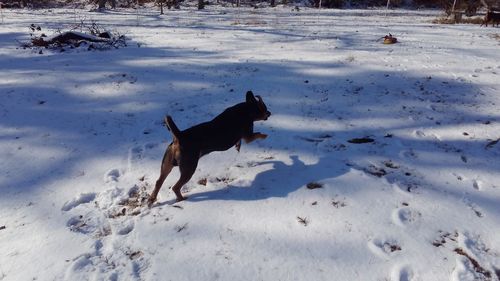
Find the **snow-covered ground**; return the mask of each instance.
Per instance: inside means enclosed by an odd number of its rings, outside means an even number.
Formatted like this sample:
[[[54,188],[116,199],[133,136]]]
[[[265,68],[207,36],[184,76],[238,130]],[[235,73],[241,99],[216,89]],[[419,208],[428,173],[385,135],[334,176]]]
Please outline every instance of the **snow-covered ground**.
[[[439,13],[430,11],[324,10],[282,8],[240,9],[208,6],[203,12],[192,9],[170,11],[161,16],[154,9],[108,11],[99,13],[77,10],[4,10],[0,33],[0,280],[415,280],[499,280],[500,271],[500,143],[494,142],[500,138],[500,29],[475,25],[434,25],[430,23]],[[255,123],[256,130],[270,135],[267,139],[242,146],[240,154],[234,149],[204,156],[192,180],[183,189],[190,199],[176,204],[169,188],[179,177],[175,169],[165,183],[156,205],[149,209],[140,203],[159,175],[160,162],[171,137],[162,122],[165,113],[172,115],[180,129],[211,119],[227,107],[243,101],[247,89],[262,96],[273,116],[267,121]],[[63,53],[20,49],[17,40],[28,40],[28,26],[35,22],[47,32],[69,29],[82,20],[93,21],[131,37],[128,48],[106,51],[69,50]],[[399,44],[384,45],[379,38],[390,33],[398,38]],[[356,138],[373,139],[367,143],[348,142]]]

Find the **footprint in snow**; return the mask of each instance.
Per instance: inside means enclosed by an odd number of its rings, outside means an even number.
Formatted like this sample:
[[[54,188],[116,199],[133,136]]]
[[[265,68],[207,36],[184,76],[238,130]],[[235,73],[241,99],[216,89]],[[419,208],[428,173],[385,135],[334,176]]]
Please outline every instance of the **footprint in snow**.
[[[416,152],[412,149],[408,149],[410,150],[404,150],[399,153],[399,156],[403,158],[407,158],[414,159],[418,158],[418,156]]]
[[[149,265],[148,255],[134,244],[126,243],[114,244],[113,240],[122,238],[134,231],[136,222],[131,218],[141,213],[142,203],[147,187],[147,182],[142,180],[130,188],[120,188],[118,180],[123,172],[117,169],[112,169],[103,176],[107,182],[115,182],[111,188],[98,193],[83,193],[65,203],[62,207],[63,211],[68,212],[71,216],[66,223],[66,227],[72,232],[84,235],[95,241],[87,253],[81,254],[68,261],[64,280],[85,280],[90,279],[117,280],[119,276],[136,276],[138,280],[142,280],[141,275]],[[124,266],[115,267],[114,262]],[[111,237],[111,239],[101,239],[104,237]]]
[[[63,210],[61,211],[68,211],[82,204],[84,204],[92,202],[96,197],[96,193],[83,193],[81,194],[75,198],[66,202],[61,209]]]
[[[394,266],[391,272],[391,276],[390,280],[393,281],[411,281],[416,280],[415,275],[413,271],[409,265],[401,265],[397,264],[399,265]]]
[[[421,138],[425,137],[426,135],[423,131],[419,130],[415,130],[417,131],[414,131],[414,135]]]
[[[152,143],[147,143],[143,145],[137,145],[133,147],[130,148],[128,152],[128,170],[132,170],[132,166],[138,162],[146,158],[148,158],[144,155],[150,150],[152,150],[156,149],[159,145],[158,143],[150,142]]]
[[[145,149],[148,150],[153,149],[157,147],[158,147],[159,144],[157,143],[146,143],[144,146]]]
[[[424,132],[420,130],[417,130],[412,133],[417,137],[422,138],[427,138],[431,140],[441,141],[441,137],[435,134],[427,134]]]
[[[483,185],[482,181],[478,180],[477,181],[476,179],[472,181],[473,187],[473,188],[477,190],[481,190],[482,189],[482,185]]]
[[[92,259],[94,256],[90,254],[83,254],[73,259],[71,264],[67,269],[66,271],[64,280],[72,280],[79,272],[83,272],[88,273],[93,270],[89,269],[94,266],[93,263]]]
[[[469,199],[466,197],[465,196],[462,200],[466,205],[477,217],[481,218],[484,216],[483,213],[480,208]]]
[[[111,226],[108,221],[101,215],[92,211],[83,215],[79,215],[73,216],[67,221],[66,225],[70,231],[93,236],[94,237],[103,237],[112,234]]]
[[[483,181],[482,181],[478,179],[474,179],[470,181],[472,182],[472,187],[476,190],[482,190],[484,185]],[[460,174],[452,173],[453,176],[459,181],[466,181],[470,180],[466,177],[461,175]]]
[[[380,258],[384,259],[388,259],[392,256],[393,256],[403,249],[402,248],[399,244],[401,244],[399,242],[393,239],[380,239],[377,238],[370,240],[367,245],[370,251],[374,254]]]
[[[144,252],[132,245],[128,247],[113,246],[111,251],[103,244],[105,240],[96,240],[87,253],[81,254],[70,260],[64,276],[64,280],[121,280],[120,276],[134,276],[133,280],[144,280],[141,275],[149,266],[149,260],[144,254]]]
[[[497,269],[487,262],[492,256],[488,246],[481,240],[479,235],[472,235],[468,233],[456,233],[453,240],[456,244],[453,251],[456,255],[456,265],[449,279],[453,281],[476,280],[495,280],[494,275],[498,277],[499,273]]]
[[[462,281],[469,280],[473,281],[480,280],[492,280],[493,274],[489,269],[483,267],[479,261],[472,255],[466,251],[461,248],[457,248],[453,251],[457,254],[456,261],[456,265],[451,275],[450,280],[455,281]],[[498,272],[496,269],[496,274],[498,278]]]
[[[88,234],[93,233],[96,229],[97,228],[97,224],[93,218],[81,215],[77,215],[79,216],[74,216],[68,220],[67,225],[70,230],[74,232],[78,232],[84,234]]]
[[[83,233],[88,233],[92,232],[87,226],[86,220],[82,215],[78,215],[73,217],[68,220],[67,225],[71,231],[73,231]]]
[[[393,223],[399,226],[404,227],[416,221],[421,217],[421,213],[417,211],[407,207],[403,208],[401,208],[395,209],[392,213],[391,219]]]
[[[119,179],[122,174],[122,172],[118,169],[112,169],[105,173],[104,177],[104,181],[107,183],[118,182]]]
[[[129,149],[129,161],[136,161],[142,159],[143,157],[144,148],[141,146],[136,146]]]
[[[126,235],[133,231],[134,229],[134,222],[129,220],[121,229],[119,229],[117,233],[120,235]]]
[[[474,268],[470,261],[465,257],[461,256],[460,256],[456,258],[456,265],[451,274],[450,279],[450,280],[454,281],[475,280],[487,280],[485,279],[480,279],[480,277],[474,270]]]

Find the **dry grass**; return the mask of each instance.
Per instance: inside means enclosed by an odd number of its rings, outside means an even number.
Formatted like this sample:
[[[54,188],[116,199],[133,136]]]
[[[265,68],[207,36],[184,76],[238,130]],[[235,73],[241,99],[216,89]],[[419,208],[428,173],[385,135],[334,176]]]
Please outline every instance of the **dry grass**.
[[[481,17],[462,18],[458,20],[452,17],[441,17],[433,20],[432,23],[437,24],[482,24],[485,18]]]
[[[230,24],[234,26],[238,25],[251,26],[263,26],[269,24],[265,21],[262,21],[253,19],[242,22],[238,20]]]

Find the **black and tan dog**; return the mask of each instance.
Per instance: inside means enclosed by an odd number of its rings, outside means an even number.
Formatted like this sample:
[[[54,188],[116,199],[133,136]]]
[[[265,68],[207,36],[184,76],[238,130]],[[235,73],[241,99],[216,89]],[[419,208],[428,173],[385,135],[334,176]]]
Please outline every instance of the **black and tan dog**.
[[[180,131],[170,116],[165,117],[165,121],[169,129],[173,135],[173,140],[167,148],[162,161],[160,176],[156,183],[155,188],[149,198],[149,205],[152,205],[156,200],[162,185],[174,166],[179,166],[180,172],[180,178],[172,188],[178,201],[186,200],[181,193],[181,187],[190,180],[196,169],[199,158],[214,151],[224,151],[234,146],[239,152],[242,138],[248,143],[258,139],[265,139],[268,135],[253,131],[253,121],[266,120],[271,115],[260,96],[255,97],[251,91],[246,92],[246,101],[230,107],[211,121],[199,124],[183,131]]]
[[[487,27],[490,22],[492,23],[492,26],[498,26],[500,22],[500,12],[497,10],[495,10],[489,9],[485,17],[481,26],[485,25]]]

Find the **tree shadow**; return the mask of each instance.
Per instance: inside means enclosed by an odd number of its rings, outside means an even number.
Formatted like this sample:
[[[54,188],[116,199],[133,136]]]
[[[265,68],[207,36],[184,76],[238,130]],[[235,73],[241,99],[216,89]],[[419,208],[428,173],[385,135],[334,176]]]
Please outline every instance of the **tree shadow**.
[[[345,174],[343,159],[360,160],[374,155],[397,158],[401,150],[410,148],[430,154],[437,149],[450,151],[458,161],[430,163],[425,159],[412,159],[414,163],[439,169],[463,168],[462,155],[470,159],[491,159],[492,152],[481,150],[486,141],[460,135],[452,139],[416,138],[404,132],[438,130],[442,127],[462,126],[466,122],[487,128],[485,122],[498,123],[499,117],[473,109],[488,103],[488,99],[480,95],[482,85],[436,76],[429,80],[426,73],[367,67],[355,57],[353,62],[340,61],[338,57],[327,58],[323,61],[303,59],[279,60],[246,60],[247,56],[236,53],[236,48],[222,48],[220,52],[191,49],[188,44],[184,47],[131,47],[107,53],[93,52],[25,56],[0,56],[2,75],[11,75],[1,85],[0,124],[4,129],[0,137],[13,152],[20,147],[16,142],[35,147],[42,141],[45,145],[34,152],[25,146],[26,157],[11,157],[23,152],[7,153],[14,165],[5,170],[11,172],[2,182],[4,189],[25,194],[65,177],[72,177],[80,163],[106,158],[123,158],[131,146],[146,142],[162,142],[170,137],[160,122],[165,114],[173,114],[179,126],[185,128],[210,119],[225,108],[243,100],[243,93],[250,89],[263,96],[274,116],[262,126],[279,141],[265,141],[263,148],[270,150],[290,151],[292,165],[279,161],[262,162],[262,165],[273,165],[272,169],[258,174],[249,188],[236,185],[217,191],[193,194],[192,201],[213,200],[251,200],[285,196],[310,182]],[[258,40],[310,41],[318,39],[335,41],[338,31],[310,36],[309,27],[297,31],[279,27],[266,29],[244,26],[212,25],[183,28],[218,32],[242,31],[267,37]],[[373,136],[381,138],[386,134],[393,134],[393,138],[377,146],[338,152],[320,151],[317,164],[307,165],[299,159],[302,153],[317,153],[317,136],[326,134],[333,136],[325,145],[338,146],[355,137]],[[350,48],[354,51],[377,50],[378,54],[385,54],[386,50],[361,36],[345,34],[341,48]],[[45,150],[63,155],[41,165],[31,163],[29,155]],[[168,28],[174,26],[153,16],[149,27]],[[488,173],[497,169],[498,164],[492,162],[474,168]],[[4,43],[17,37],[20,33],[2,33],[0,37]],[[158,148],[158,155],[151,156],[149,161],[159,165],[162,153]],[[240,49],[251,52],[253,45],[234,44]],[[313,57],[322,57],[323,53],[312,50],[307,53]],[[155,179],[157,169],[145,172]],[[229,43],[238,43],[242,38],[230,38]],[[234,56],[241,60],[216,60]],[[405,53],[391,55],[404,59]],[[29,173],[17,172],[27,168]],[[128,24],[119,21],[116,26]]]

